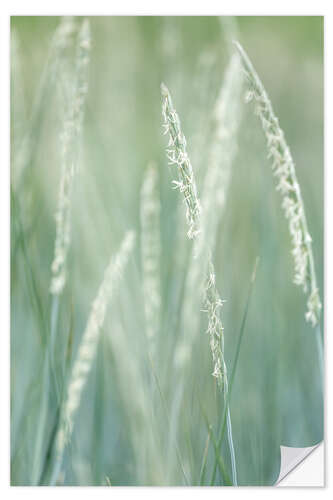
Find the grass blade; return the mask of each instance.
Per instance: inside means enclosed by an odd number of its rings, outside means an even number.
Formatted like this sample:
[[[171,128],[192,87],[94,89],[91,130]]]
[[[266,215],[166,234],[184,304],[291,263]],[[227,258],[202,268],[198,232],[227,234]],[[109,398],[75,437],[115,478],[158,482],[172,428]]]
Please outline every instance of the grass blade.
[[[209,437],[213,443],[215,454],[215,464],[219,469],[223,479],[224,483],[228,486],[232,486],[233,484],[228,474],[224,463],[219,450],[220,447],[216,441],[215,438],[212,427],[204,410],[203,406],[199,400],[201,410],[207,429]]]
[[[241,345],[244,334],[246,321],[249,308],[250,300],[252,293],[256,277],[257,268],[259,261],[259,257],[257,257],[252,275],[249,289],[246,303],[242,319],[236,350],[234,361],[232,368],[229,387],[227,393],[225,401],[225,407],[222,419],[221,420],[221,425],[217,445],[219,450],[223,439],[228,416],[228,411],[231,395],[232,387],[235,375],[240,352]],[[217,466],[217,459],[215,461],[211,483],[209,484],[214,485],[215,481]]]

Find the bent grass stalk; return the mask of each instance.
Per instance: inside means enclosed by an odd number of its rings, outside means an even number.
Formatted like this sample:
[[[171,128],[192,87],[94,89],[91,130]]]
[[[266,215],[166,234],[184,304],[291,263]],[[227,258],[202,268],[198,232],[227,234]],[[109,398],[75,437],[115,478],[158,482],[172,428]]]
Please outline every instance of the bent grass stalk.
[[[267,141],[268,156],[272,161],[273,176],[277,177],[278,183],[276,190],[280,192],[282,197],[282,207],[289,224],[289,230],[291,239],[295,273],[294,278],[294,283],[302,287],[304,293],[308,293],[307,302],[307,310],[305,314],[306,321],[310,322],[315,331],[318,350],[319,366],[322,379],[323,369],[323,349],[320,325],[320,318],[322,306],[317,283],[312,245],[312,239],[309,232],[305,211],[305,207],[296,173],[295,165],[288,145],[267,93],[247,54],[239,43],[234,43],[240,55],[246,79],[249,89],[246,95],[246,102],[254,101],[256,115],[259,117]]]
[[[318,324],[320,318],[321,304],[317,284],[312,246],[312,239],[309,232],[300,186],[296,174],[295,165],[293,160],[283,132],[279,125],[279,121],[273,110],[271,102],[262,83],[249,58],[240,44],[234,42],[240,54],[249,89],[246,95],[247,102],[254,101],[256,114],[259,118],[267,141],[268,158],[272,159],[273,174],[278,180],[277,190],[282,194],[282,207],[289,222],[289,230],[293,247],[292,252],[295,270],[294,283],[302,287],[305,293],[310,289],[307,302],[306,320],[314,327]]]
[[[65,399],[61,411],[60,422],[55,441],[56,453],[54,466],[50,484],[55,485],[60,472],[65,448],[70,439],[72,433],[75,417],[80,404],[83,390],[85,386],[96,355],[97,347],[102,327],[104,323],[107,307],[120,284],[121,278],[134,245],[135,235],[134,231],[128,231],[117,254],[111,257],[110,263],[106,269],[105,274],[97,295],[92,305],[90,314],[88,320],[78,351],[73,367],[69,381]]]
[[[173,106],[170,94],[166,86],[162,83],[161,87],[162,99],[162,113],[164,120],[164,133],[169,135],[169,141],[167,149],[167,157],[171,165],[176,165],[178,173],[179,181],[173,181],[175,186],[184,196],[184,200],[186,204],[186,216],[189,227],[188,236],[192,240],[202,233],[201,225],[201,205],[197,194],[197,190],[192,167],[187,154],[185,137],[182,132],[179,118],[177,113]],[[208,283],[205,290],[205,301],[208,306],[206,310],[208,317],[208,331],[210,335],[210,343],[214,365],[213,376],[217,378],[220,390],[223,391],[222,374],[226,380],[227,374],[224,360],[223,341],[223,326],[217,311],[223,303],[215,286],[215,273],[213,263],[209,257]],[[230,417],[228,420],[228,441],[231,459],[233,479],[233,483],[237,486],[237,476],[235,455],[232,435],[231,422]],[[183,343],[180,344],[182,356],[180,361],[187,362],[191,356],[188,347]],[[202,240],[199,236],[199,242],[199,248],[202,244]],[[228,385],[224,379],[224,389]]]

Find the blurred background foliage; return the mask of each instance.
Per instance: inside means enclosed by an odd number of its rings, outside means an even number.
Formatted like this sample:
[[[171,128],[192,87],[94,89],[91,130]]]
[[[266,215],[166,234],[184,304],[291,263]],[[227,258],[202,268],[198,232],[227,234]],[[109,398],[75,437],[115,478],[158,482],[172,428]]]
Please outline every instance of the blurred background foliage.
[[[162,258],[162,304],[161,349],[156,366],[168,402],[176,388],[169,371],[178,325],[188,254],[178,250],[189,246],[179,194],[170,188],[174,175],[165,158],[165,141],[162,135],[160,81],[166,82],[180,117],[200,191],[207,158],[210,120],[229,56],[227,41],[216,17],[91,17],[92,44],[88,93],[79,170],[74,187],[72,209],[72,238],[68,283],[61,303],[60,330],[65,339],[71,329],[75,353],[107,262],[129,227],[137,230],[140,239],[139,203],[141,185],[146,167],[151,160],[157,163],[160,179]],[[243,117],[225,213],[221,219],[214,256],[219,290],[226,303],[223,310],[227,366],[231,369],[255,257],[261,256],[231,398],[231,410],[239,483],[245,485],[273,484],[278,477],[280,462],[279,445],[303,447],[313,445],[323,439],[323,411],[314,333],[304,319],[306,297],[292,283],[293,268],[288,230],[275,188],[262,131],[251,107],[242,104]],[[57,83],[50,89],[37,117],[29,121],[59,17],[11,17],[11,27],[17,38],[21,80],[12,81],[11,117],[12,181],[15,177],[15,141],[21,129],[32,127],[33,149],[24,180],[16,196],[21,206],[20,221],[12,205],[11,284],[11,400],[12,484],[29,484],[29,463],[32,453],[41,389],[42,344],[38,338],[50,308],[49,282],[55,234],[54,214],[56,209],[60,169],[59,136],[62,116],[55,97]],[[65,464],[64,484],[99,485],[109,476],[112,485],[136,485],[143,476],[147,484],[182,484],[182,477],[174,451],[167,460],[167,423],[161,403],[155,404],[157,458],[146,466],[150,471],[141,475],[135,446],[145,450],[149,430],[136,414],[134,401],[141,396],[128,367],[138,359],[145,378],[149,370],[146,353],[139,244],[128,268],[119,294],[109,310],[96,362],[84,394]],[[323,19],[319,17],[237,17],[239,40],[250,56],[268,92],[292,152],[305,203],[320,288],[323,297]],[[182,405],[179,447],[192,484],[197,484],[207,433],[197,399],[203,404],[215,429],[218,404],[205,325],[196,341],[186,397]],[[208,469],[212,467],[213,451],[209,450]],[[116,346],[123,341],[122,352]]]

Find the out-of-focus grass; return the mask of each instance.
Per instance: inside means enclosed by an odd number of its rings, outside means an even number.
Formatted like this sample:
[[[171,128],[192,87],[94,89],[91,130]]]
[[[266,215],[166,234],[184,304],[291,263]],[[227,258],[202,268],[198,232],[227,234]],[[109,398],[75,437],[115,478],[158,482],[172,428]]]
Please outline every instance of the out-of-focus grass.
[[[140,237],[139,202],[144,172],[150,160],[157,162],[160,179],[162,258],[162,318],[156,367],[167,405],[176,390],[169,369],[177,336],[187,256],[178,250],[188,245],[179,197],[169,186],[174,177],[166,163],[161,127],[160,82],[165,81],[171,91],[180,116],[195,174],[200,180],[205,170],[206,139],[209,135],[209,122],[229,54],[217,18],[90,17],[92,36],[91,65],[79,172],[75,180],[72,208],[72,240],[67,287],[61,305],[60,328],[66,336],[71,323],[73,330],[73,353],[77,349],[90,306],[108,260],[128,227],[136,228]],[[224,307],[225,344],[227,367],[232,365],[253,264],[258,254],[260,262],[230,400],[239,484],[272,484],[279,472],[279,446],[311,446],[323,438],[323,416],[314,332],[304,319],[305,299],[301,291],[290,283],[293,271],[288,231],[266,155],[265,141],[257,120],[244,103],[242,124],[238,139],[239,149],[234,165],[226,209],[221,221],[214,259],[219,290],[227,302]],[[139,484],[142,477],[152,484],[182,484],[183,480],[174,445],[167,442],[168,420],[156,388],[151,396],[144,396],[135,384],[137,368],[145,383],[151,376],[144,333],[144,314],[139,246],[124,277],[125,284],[109,312],[94,369],[85,391],[65,463],[65,484],[103,484],[107,475],[113,484]],[[59,181],[59,142],[60,120],[56,100],[52,92],[41,116],[31,163],[23,186],[15,194],[24,235],[20,231],[17,213],[12,207],[11,332],[11,358],[12,484],[28,484],[40,393],[41,343],[43,316],[49,317],[49,283],[55,233],[54,217]],[[251,56],[271,98],[295,160],[312,237],[321,297],[323,286],[323,20],[318,17],[242,17],[237,19],[241,42]],[[198,484],[207,433],[198,402],[199,397],[213,426],[217,423],[217,395],[214,385],[208,339],[203,328],[195,346],[180,416],[178,446],[191,483]],[[21,84],[26,114],[30,114],[47,55],[51,37],[60,19],[55,17],[13,17],[12,24],[20,43]],[[152,402],[147,412],[155,427],[149,427],[140,406]],[[206,471],[213,469],[214,452],[210,446]],[[148,441],[146,471],[143,462],[143,448]],[[125,367],[134,359],[140,360],[138,368]],[[19,102],[12,100],[12,119]],[[12,147],[15,126],[12,120]]]

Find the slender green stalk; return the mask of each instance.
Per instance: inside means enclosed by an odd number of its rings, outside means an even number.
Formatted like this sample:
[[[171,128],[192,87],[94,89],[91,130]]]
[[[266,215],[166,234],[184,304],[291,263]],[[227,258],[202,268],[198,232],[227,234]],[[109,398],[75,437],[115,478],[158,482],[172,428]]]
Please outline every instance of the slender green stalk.
[[[34,457],[32,466],[31,483],[34,486],[38,485],[41,473],[44,456],[43,448],[45,429],[45,423],[48,419],[48,405],[50,385],[50,381],[49,376],[50,372],[49,357],[47,350],[45,356],[43,367],[42,379],[43,383],[42,388],[41,400],[39,420],[42,423],[37,426],[37,435],[35,441]]]
[[[54,357],[51,351],[52,345],[51,341],[47,343],[43,365],[41,402],[40,406],[39,423],[37,427],[37,431],[35,443],[34,456],[32,470],[32,485],[38,485],[42,477],[42,473],[44,468],[44,460],[46,456],[46,452],[44,442],[47,431],[47,427],[50,427],[49,403],[52,385],[51,382],[53,380],[55,387],[58,407],[59,407],[61,395],[56,374],[56,369],[53,363]],[[56,336],[58,312],[57,313],[58,303],[58,297],[53,297],[52,303],[50,331],[50,340]]]
[[[24,261],[24,268],[29,289],[31,293],[28,295],[33,297],[32,306],[35,311],[36,320],[39,326],[37,329],[39,336],[40,345],[44,347],[46,342],[45,338],[47,338],[49,331],[49,326],[45,316],[42,300],[40,294],[39,294],[35,276],[32,270],[32,266],[25,237],[25,233],[21,216],[22,210],[17,196],[12,186],[10,188],[10,192],[12,207],[12,219],[16,221],[18,234],[17,238],[21,249]]]
[[[58,325],[59,309],[59,295],[52,295],[51,304],[51,314],[50,337],[50,342],[49,353],[51,369],[54,377],[56,392],[58,404],[60,403],[60,385],[58,380],[57,371],[55,363],[55,346],[56,342]]]
[[[323,394],[324,373],[324,360],[323,343],[320,325],[318,324],[316,328],[315,334],[316,338],[316,343],[318,355],[319,364],[320,378],[320,383],[322,392]]]
[[[237,471],[235,453],[233,440],[232,427],[232,426],[229,401],[228,403],[227,399],[228,389],[228,385],[229,384],[225,383],[224,396],[225,405],[227,409],[227,437],[229,445],[232,471],[233,486],[237,486],[238,484]]]
[[[223,461],[219,450],[220,447],[216,441],[213,431],[212,426],[209,422],[208,418],[206,414],[202,405],[200,404],[201,411],[207,428],[209,437],[213,444],[215,453],[216,466],[218,466],[225,484],[226,485],[230,486],[234,484],[235,485],[230,479],[228,475]]]
[[[204,485],[205,476],[206,472],[207,464],[208,453],[210,440],[210,433],[208,432],[205,446],[203,456],[200,473],[199,484],[200,486]]]

